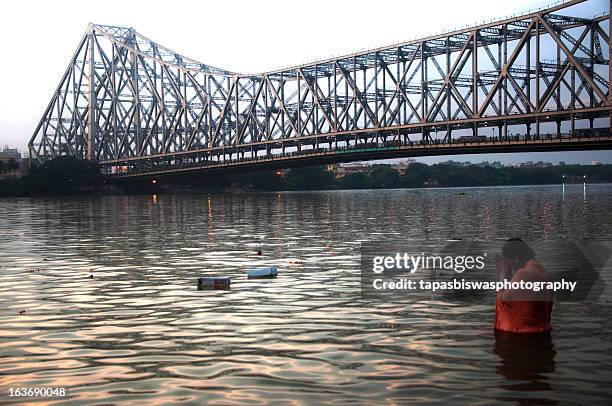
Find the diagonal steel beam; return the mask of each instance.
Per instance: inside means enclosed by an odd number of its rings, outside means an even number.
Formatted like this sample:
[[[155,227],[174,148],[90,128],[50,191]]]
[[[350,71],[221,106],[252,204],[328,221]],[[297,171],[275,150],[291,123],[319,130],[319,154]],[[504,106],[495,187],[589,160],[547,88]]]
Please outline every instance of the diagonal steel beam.
[[[605,94],[601,90],[594,82],[591,76],[584,68],[575,58],[573,54],[566,46],[553,29],[545,18],[538,14],[538,18],[540,22],[545,28],[547,30],[551,37],[563,51],[570,62],[576,69],[582,75],[589,85],[598,96],[603,104],[610,105]]]
[[[520,53],[527,40],[531,37],[531,31],[536,23],[536,18],[532,19],[524,33],[521,37],[516,46],[516,47],[510,57],[502,68],[502,69],[493,86],[490,93],[487,95],[478,112],[479,116],[483,115],[485,111],[506,75],[508,71],[508,69],[514,62]]]

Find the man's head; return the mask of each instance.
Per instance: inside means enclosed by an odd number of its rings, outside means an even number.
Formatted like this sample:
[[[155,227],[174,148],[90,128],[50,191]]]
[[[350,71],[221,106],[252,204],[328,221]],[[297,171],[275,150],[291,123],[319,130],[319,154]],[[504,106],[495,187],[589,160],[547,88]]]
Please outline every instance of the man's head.
[[[502,249],[502,254],[504,258],[505,262],[507,262],[513,271],[523,268],[528,261],[535,258],[535,253],[528,244],[519,238],[511,238],[507,240]]]

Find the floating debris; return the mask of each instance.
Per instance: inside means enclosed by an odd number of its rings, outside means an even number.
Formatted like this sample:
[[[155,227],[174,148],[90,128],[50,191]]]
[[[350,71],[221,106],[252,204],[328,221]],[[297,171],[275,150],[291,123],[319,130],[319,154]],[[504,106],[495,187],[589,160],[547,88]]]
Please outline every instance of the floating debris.
[[[219,276],[215,277],[200,277],[197,282],[198,290],[229,290],[231,281],[230,277],[226,276]]]
[[[262,268],[258,269],[250,270],[247,271],[247,275],[249,279],[260,278],[274,278],[278,275],[278,271],[276,267],[269,267],[267,268]]]

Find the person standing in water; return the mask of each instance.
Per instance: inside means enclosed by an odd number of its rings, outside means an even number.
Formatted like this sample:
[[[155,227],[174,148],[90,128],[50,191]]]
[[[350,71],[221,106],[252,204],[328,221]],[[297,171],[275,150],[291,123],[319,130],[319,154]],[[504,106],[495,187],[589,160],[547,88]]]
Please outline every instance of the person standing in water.
[[[509,289],[500,291],[497,296],[496,305],[495,332],[502,331],[514,333],[543,333],[551,331],[551,317],[553,306],[553,298],[551,293],[546,290],[537,291]],[[551,276],[535,258],[535,253],[529,245],[519,238],[512,238],[507,240],[502,249],[502,259],[498,262],[498,266],[502,272],[501,279],[506,279],[513,282],[528,281],[534,282],[538,281],[545,282],[552,281]]]

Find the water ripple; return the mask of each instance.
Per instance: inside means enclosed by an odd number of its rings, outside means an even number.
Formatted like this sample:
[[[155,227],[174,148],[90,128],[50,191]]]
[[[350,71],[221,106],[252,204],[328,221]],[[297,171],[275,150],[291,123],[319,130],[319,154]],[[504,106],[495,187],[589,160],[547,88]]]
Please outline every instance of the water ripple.
[[[612,371],[610,296],[597,303],[564,303],[555,309],[552,343],[517,365],[515,347],[496,339],[492,333],[493,303],[463,305],[431,300],[411,300],[382,303],[365,302],[359,295],[359,243],[387,237],[404,241],[413,238],[504,238],[515,234],[530,238],[608,238],[612,233],[612,218],[600,215],[603,208],[612,209],[612,187],[603,185],[590,187],[586,202],[581,190],[568,188],[564,197],[556,187],[467,189],[461,197],[451,190],[427,190],[203,195],[199,196],[123,196],[70,199],[0,199],[0,321],[2,325],[0,387],[48,385],[70,387],[70,397],[54,403],[69,404],[158,403],[209,404],[337,404],[442,403],[446,404],[535,403],[577,403],[610,404],[612,389],[609,378]],[[208,273],[232,276],[232,288],[227,291],[196,291],[195,278]],[[280,273],[275,280],[246,280],[245,269],[276,264]]]

